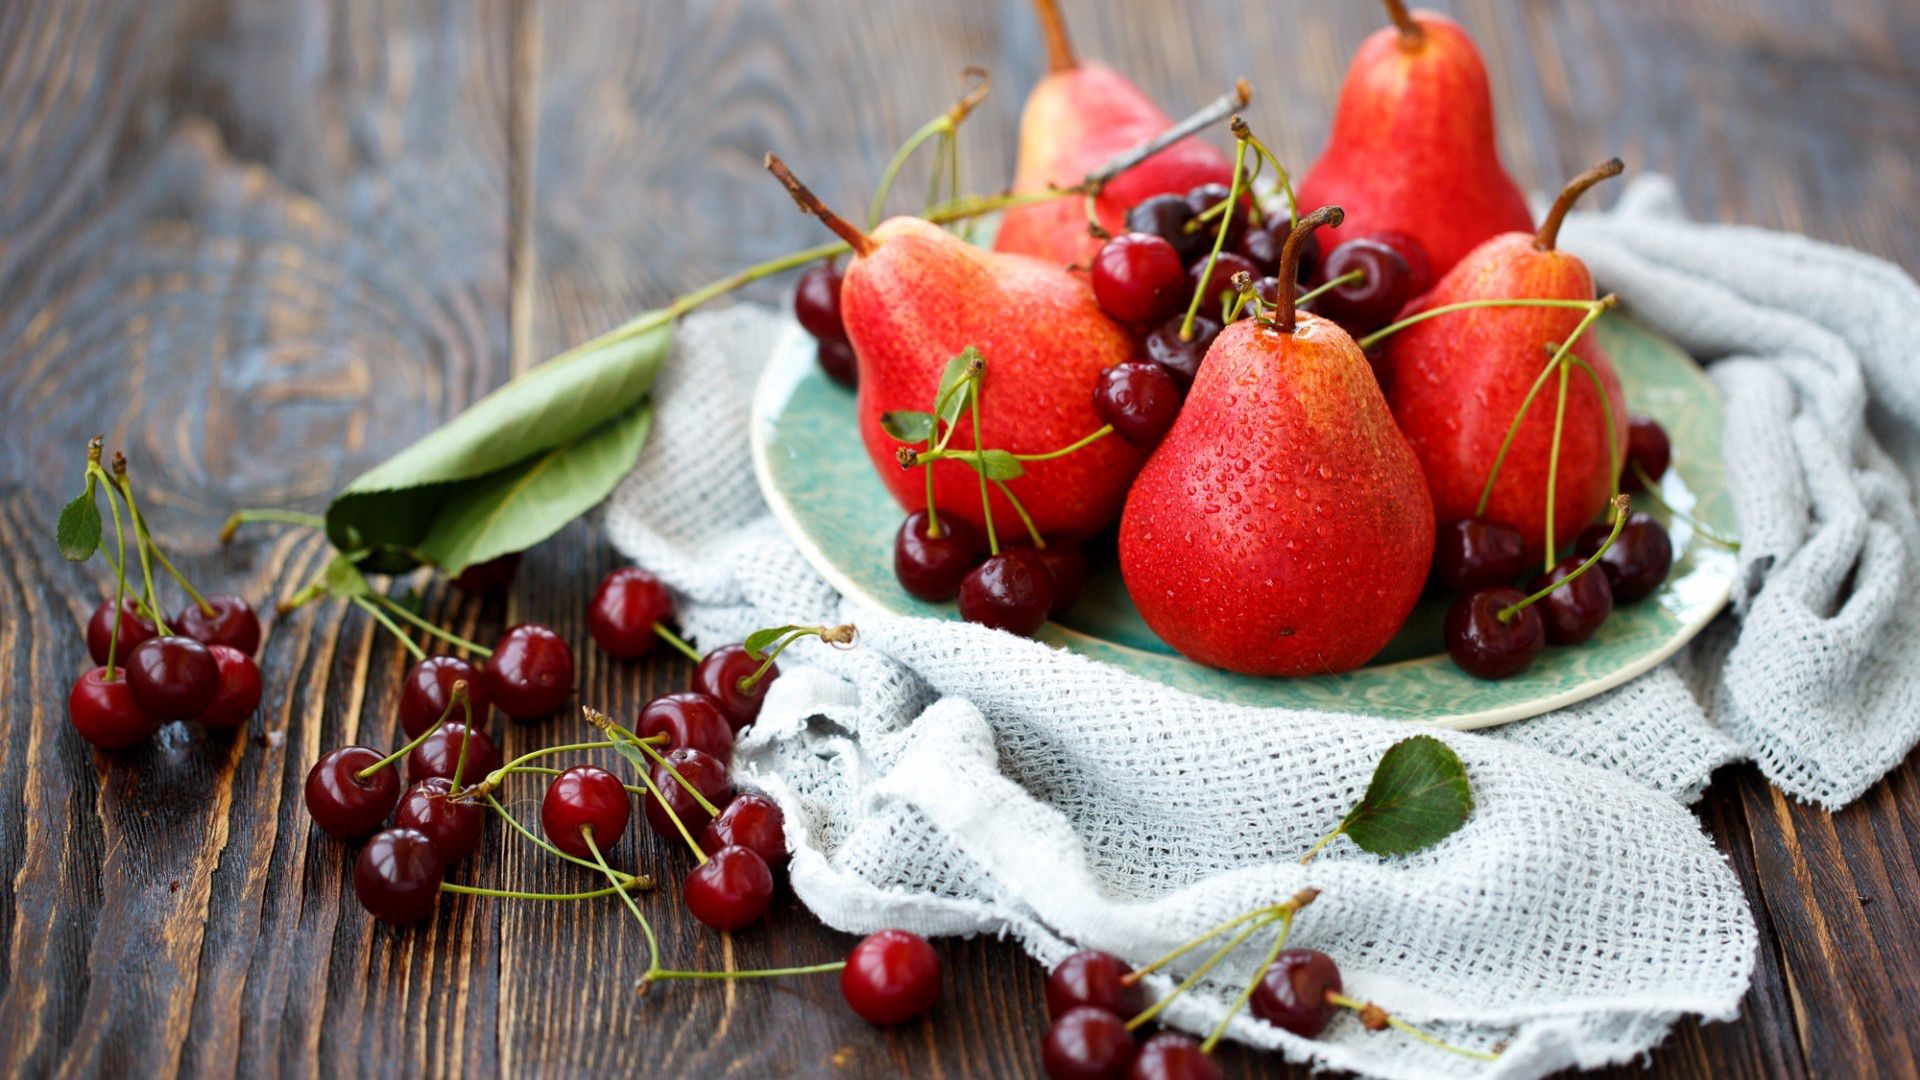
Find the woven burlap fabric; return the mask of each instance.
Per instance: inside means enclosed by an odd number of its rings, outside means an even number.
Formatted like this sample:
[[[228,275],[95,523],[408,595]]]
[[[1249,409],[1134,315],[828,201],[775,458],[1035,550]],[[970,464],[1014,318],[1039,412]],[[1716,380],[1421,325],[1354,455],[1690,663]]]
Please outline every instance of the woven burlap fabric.
[[[1221,919],[1311,885],[1323,890],[1292,936],[1339,959],[1349,990],[1469,1046],[1508,1045],[1497,1064],[1474,1063],[1341,1018],[1319,1041],[1303,1041],[1242,1016],[1232,1037],[1324,1065],[1376,1076],[1527,1076],[1627,1059],[1655,1045],[1681,1014],[1731,1018],[1750,979],[1756,932],[1735,879],[1685,809],[1720,763],[1750,757],[1789,793],[1835,805],[1855,797],[1915,742],[1918,634],[1899,603],[1920,549],[1901,453],[1884,451],[1865,421],[1871,410],[1889,447],[1920,428],[1919,291],[1893,267],[1790,236],[1685,223],[1663,181],[1641,181],[1614,214],[1575,219],[1564,236],[1633,310],[1706,360],[1728,400],[1727,473],[1745,539],[1735,608],[1674,661],[1611,693],[1555,714],[1473,735],[1440,733],[1466,762],[1479,805],[1466,828],[1419,855],[1383,861],[1339,840],[1307,868],[1296,860],[1359,796],[1379,755],[1409,728],[1371,718],[1232,707],[1197,699],[1053,648],[970,625],[896,617],[850,606],[813,572],[768,516],[751,475],[747,409],[756,372],[787,325],[784,315],[746,306],[688,320],[661,383],[655,438],[604,514],[614,544],[672,584],[687,631],[710,645],[777,623],[856,621],[861,644],[844,653],[806,642],[791,649],[737,760],[741,780],[773,794],[788,812],[794,891],[827,924],[857,932],[898,925],[932,934],[1011,934],[1044,965],[1087,945],[1142,962]],[[1207,1031],[1268,942],[1259,938],[1165,1016],[1188,1031]]]

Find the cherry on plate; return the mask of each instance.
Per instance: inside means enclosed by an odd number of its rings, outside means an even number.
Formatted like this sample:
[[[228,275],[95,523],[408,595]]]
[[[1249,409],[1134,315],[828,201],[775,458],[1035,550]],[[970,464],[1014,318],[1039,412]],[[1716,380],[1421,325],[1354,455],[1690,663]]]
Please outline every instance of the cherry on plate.
[[[1005,548],[999,555],[990,557],[964,579],[958,595],[958,612],[967,621],[1029,637],[1045,622],[1053,602],[1051,574],[1037,555],[1029,549]]]
[[[215,659],[218,671],[219,688],[211,704],[199,714],[198,720],[208,728],[232,728],[242,725],[258,708],[263,692],[261,674],[252,657],[240,649],[222,644],[208,646]]]
[[[1605,574],[1598,566],[1548,593],[1532,606],[1540,612],[1548,643],[1558,645],[1573,645],[1589,640],[1612,612],[1612,588]],[[1584,560],[1576,555],[1562,560],[1548,573],[1537,576],[1528,586],[1529,593],[1537,592],[1553,584],[1564,581]]]
[[[756,922],[765,912],[772,898],[774,885],[771,872],[763,859],[753,851],[741,846],[726,846],[708,853],[708,859],[688,874],[683,885],[683,897],[690,914],[709,927],[722,932],[736,930]]]
[[[847,337],[840,304],[843,273],[832,261],[809,266],[798,279],[794,301],[795,317],[806,331],[820,342],[844,342]]]
[[[1089,561],[1081,547],[1056,540],[1043,549],[1037,549],[1034,553],[1047,568],[1051,586],[1052,602],[1049,608],[1049,616],[1057,616],[1069,610],[1083,594],[1090,575]]]
[[[1639,478],[1642,471],[1652,481],[1658,482],[1671,464],[1672,448],[1668,435],[1660,424],[1649,417],[1634,415],[1629,419],[1626,455],[1627,466],[1623,471],[1620,484],[1625,491],[1641,490],[1644,486]]]
[[[450,779],[431,777],[412,785],[401,798],[395,817],[396,826],[414,829],[428,836],[444,862],[450,864],[465,858],[478,848],[482,835],[484,815],[481,803],[463,798],[453,798]]]
[[[713,699],[719,706],[736,733],[753,722],[758,716],[767,690],[779,675],[778,665],[771,666],[750,688],[741,685],[761,668],[762,661],[754,659],[740,643],[718,647],[705,655],[696,667],[691,688]]]
[[[156,732],[161,724],[143,711],[134,698],[123,671],[117,670],[110,680],[105,668],[94,668],[83,674],[71,689],[68,705],[70,722],[82,738],[94,746],[106,750],[122,749],[139,743]]]
[[[204,610],[196,603],[189,603],[172,621],[171,628],[177,632],[209,646],[225,645],[250,656],[257,652],[261,636],[261,628],[255,611],[244,598],[229,594],[217,594],[205,598],[210,611]]]
[[[409,753],[405,761],[409,783],[417,783],[431,777],[452,778],[458,767],[463,785],[479,782],[503,763],[495,743],[485,731],[476,727],[469,729],[464,723],[448,722],[430,734]],[[465,762],[460,764],[463,743],[465,743]]]
[[[1615,602],[1632,602],[1643,598],[1656,591],[1665,580],[1671,567],[1673,555],[1670,536],[1658,520],[1644,513],[1635,512],[1630,514],[1618,537],[1602,556],[1598,568],[1604,571],[1609,580]],[[1584,530],[1576,540],[1575,551],[1583,559],[1598,551],[1611,532],[1610,524],[1598,523]]]
[[[1179,415],[1183,395],[1177,379],[1167,367],[1151,361],[1126,361],[1101,370],[1097,378],[1093,399],[1096,413],[1103,422],[1112,425],[1115,434],[1136,446],[1151,447],[1158,443]]]
[[[856,351],[849,341],[822,341],[817,344],[817,361],[822,369],[832,380],[849,389],[858,388],[858,359]]]
[[[1047,1031],[1042,1044],[1042,1063],[1050,1080],[1124,1080],[1137,1050],[1134,1040],[1123,1019],[1108,1011],[1090,1006],[1078,1006],[1055,1018]]]
[[[157,635],[157,629],[152,622],[140,614],[137,600],[127,596],[120,603],[120,629],[116,661],[123,665],[132,649],[144,641]],[[96,664],[105,665],[108,660],[109,648],[112,642],[114,603],[109,599],[103,601],[94,609],[87,626],[87,640],[90,654]]]
[[[941,602],[952,598],[957,592],[963,579],[972,568],[984,547],[980,534],[971,524],[950,514],[940,518],[941,535],[930,537],[931,519],[925,510],[916,510],[906,517],[895,537],[894,562],[896,578],[909,594],[930,602]]]
[[[713,818],[687,788],[688,784],[718,810],[723,810],[733,795],[733,786],[726,766],[713,756],[692,748],[678,748],[665,755],[665,763],[655,763],[650,772],[651,781],[665,797],[665,805],[650,791],[642,798],[646,821],[656,834],[680,842],[680,832],[674,821],[675,816],[685,826],[688,835],[698,837]]]
[[[509,629],[501,638],[487,662],[484,674],[488,696],[494,704],[513,717],[525,719],[549,715],[564,705],[574,690],[574,662],[571,649],[553,630],[536,623],[524,623]]]
[[[1519,532],[1504,525],[1478,518],[1467,518],[1444,523],[1436,531],[1433,571],[1436,579],[1446,588],[1457,593],[1464,593],[1491,586],[1512,584],[1525,569],[1528,561],[1523,538]]]
[[[737,795],[707,827],[699,843],[708,851],[734,844],[758,854],[770,869],[778,869],[790,859],[784,829],[784,815],[777,803],[765,795],[753,792],[745,792]]]
[[[624,659],[641,657],[651,651],[660,638],[653,628],[672,616],[672,601],[665,586],[657,577],[639,567],[629,566],[615,569],[603,579],[589,605],[587,619],[589,632],[601,649],[612,656]]]
[[[134,648],[127,658],[126,677],[135,700],[147,714],[162,721],[191,719],[200,715],[213,701],[220,689],[219,666],[210,650],[198,641],[177,634],[150,638]]]
[[[547,840],[560,850],[579,859],[592,861],[592,853],[583,830],[591,828],[593,843],[603,855],[619,840],[631,815],[631,803],[624,785],[610,773],[593,766],[574,766],[552,779],[543,798],[541,810],[542,827]]]
[[[359,773],[383,760],[383,755],[368,747],[352,745],[338,748],[322,756],[309,771],[304,788],[305,803],[311,817],[321,830],[338,839],[353,841],[377,831],[400,799],[401,785],[398,772],[391,764],[363,778]]]
[[[678,692],[657,697],[648,703],[639,714],[636,731],[642,738],[665,734],[669,739],[663,751],[685,747],[701,750],[724,763],[731,762],[734,746],[733,730],[713,699],[697,692]]]
[[[1327,1001],[1328,993],[1342,993],[1342,982],[1337,965],[1326,953],[1304,948],[1290,948],[1282,951],[1262,975],[1248,1004],[1255,1016],[1302,1038],[1315,1038],[1325,1029],[1336,1007]]]
[[[354,884],[356,894],[364,908],[378,920],[394,925],[406,925],[421,921],[433,912],[444,873],[444,861],[428,835],[412,828],[392,828],[374,835],[361,851],[355,865]]]
[[[467,661],[450,656],[431,656],[414,664],[403,679],[399,708],[400,725],[407,738],[417,737],[445,716],[452,721],[466,722],[467,713],[463,709],[447,715],[454,684],[461,682],[467,683],[472,725],[477,728],[484,725],[491,706],[481,672]]]
[[[905,930],[887,929],[868,936],[852,949],[839,979],[843,996],[855,1013],[876,1026],[897,1024],[929,1012],[940,997],[941,965],[938,956],[924,939]]]
[[[1108,1011],[1123,1019],[1130,1019],[1146,1007],[1146,993],[1139,984],[1125,981],[1133,970],[1115,955],[1103,951],[1090,949],[1074,953],[1063,960],[1049,975],[1046,986],[1046,1002],[1049,1018],[1057,1019],[1073,1008],[1088,1006]]]
[[[1500,619],[1500,612],[1524,600],[1526,594],[1507,586],[1491,586],[1457,598],[1446,613],[1442,632],[1449,655],[1461,669],[1482,679],[1502,679],[1526,671],[1545,644],[1545,628],[1534,605],[1519,609],[1506,619]]]

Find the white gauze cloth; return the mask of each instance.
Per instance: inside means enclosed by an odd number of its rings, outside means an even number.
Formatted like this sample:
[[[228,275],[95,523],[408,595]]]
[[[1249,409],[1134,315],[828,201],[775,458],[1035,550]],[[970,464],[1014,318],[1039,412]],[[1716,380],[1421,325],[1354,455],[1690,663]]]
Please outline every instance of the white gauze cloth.
[[[744,734],[736,767],[743,782],[771,793],[787,812],[793,890],[828,925],[858,933],[894,925],[927,934],[1010,934],[1044,966],[1087,946],[1142,964],[1223,919],[1314,885],[1322,896],[1297,919],[1290,943],[1325,950],[1340,962],[1347,990],[1467,1047],[1508,1046],[1492,1065],[1436,1051],[1399,1032],[1370,1033],[1345,1013],[1316,1041],[1301,1040],[1242,1014],[1230,1036],[1298,1060],[1374,1076],[1529,1076],[1626,1060],[1653,1047],[1682,1014],[1732,1019],[1751,975],[1757,934],[1736,879],[1686,810],[1718,764],[1750,757],[1787,792],[1835,806],[1850,800],[1901,759],[1916,739],[1920,641],[1908,592],[1920,546],[1908,484],[1920,422],[1920,290],[1892,265],[1792,236],[1685,222],[1670,184],[1653,177],[1632,187],[1614,213],[1575,218],[1562,238],[1632,310],[1707,361],[1729,405],[1724,456],[1743,536],[1735,609],[1674,661],[1613,692],[1561,712],[1477,734],[1438,733],[1466,763],[1478,806],[1461,831],[1419,855],[1381,860],[1339,839],[1308,867],[1298,857],[1359,798],[1380,755],[1411,726],[1365,717],[1234,707],[1196,698],[1048,646],[964,623],[892,616],[845,602],[804,561],[766,512],[749,465],[748,408],[755,377],[787,319],[751,306],[688,319],[658,388],[655,436],[604,512],[612,543],[673,586],[684,628],[708,647],[775,624],[857,622],[860,645],[843,653],[807,640],[785,653],[759,722]],[[1210,1030],[1271,942],[1257,937],[1163,1016],[1196,1034]]]

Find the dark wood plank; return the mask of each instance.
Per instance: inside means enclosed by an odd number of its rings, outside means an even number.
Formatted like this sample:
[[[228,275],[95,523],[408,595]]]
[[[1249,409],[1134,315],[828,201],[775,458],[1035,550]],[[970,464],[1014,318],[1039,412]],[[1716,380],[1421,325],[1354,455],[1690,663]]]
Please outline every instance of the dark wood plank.
[[[312,502],[516,370],[722,271],[817,239],[758,169],[761,152],[779,148],[831,201],[857,210],[895,141],[950,100],[964,64],[992,66],[1000,85],[968,125],[964,178],[976,190],[1004,182],[1020,100],[1044,61],[1025,6],[739,0],[709,5],[496,0],[479,4],[205,0],[166,6],[95,0],[0,6],[0,466],[0,697],[13,717],[0,749],[0,1064],[10,1074],[312,1071],[320,1061],[367,1073],[682,1072],[1037,1075],[1041,973],[1006,942],[946,941],[947,1003],[923,1024],[877,1033],[842,1008],[832,979],[632,994],[645,947],[619,906],[450,901],[426,927],[398,933],[369,924],[348,889],[349,849],[311,833],[297,791],[308,762],[348,739],[387,744],[404,652],[333,606],[270,621],[263,714],[243,739],[176,729],[150,750],[91,755],[67,731],[60,704],[85,655],[76,631],[101,583],[59,562],[43,533],[86,436],[99,429],[133,455],[161,534],[195,576],[264,601],[314,574],[324,553],[311,537],[260,529],[226,552],[210,542],[215,523],[235,505]],[[1886,0],[1815,14],[1783,1],[1591,4],[1448,2],[1488,50],[1508,158],[1522,182],[1543,187],[1610,151],[1674,175],[1696,213],[1808,231],[1920,266],[1912,151],[1920,147],[1920,13]],[[1730,770],[1701,803],[1702,821],[1746,887],[1763,933],[1755,983],[1735,1024],[1683,1024],[1652,1059],[1661,1073],[1702,1076],[1897,1073],[1916,1049],[1903,1021],[1920,1003],[1915,804],[1920,768],[1911,762],[1854,807],[1834,817],[1781,801],[1750,768]],[[1349,52],[1378,19],[1370,5],[1067,2],[1082,52],[1114,60],[1177,112],[1245,73],[1259,92],[1248,118],[1295,164],[1315,152]],[[617,557],[582,523],[530,555],[512,591],[483,601],[429,585],[426,612],[479,641],[520,619],[540,619],[582,645],[585,597]],[[766,967],[840,955],[850,942],[784,899],[766,925],[724,941],[688,924],[670,887],[646,902],[675,963]],[[630,716],[649,695],[685,684],[684,662],[615,663],[580,649],[581,698]],[[526,889],[582,880],[502,840],[455,879]],[[641,829],[617,854],[672,881],[686,857]],[[496,724],[510,754],[575,727]],[[1275,1058],[1230,1050],[1232,1075],[1275,1072]]]

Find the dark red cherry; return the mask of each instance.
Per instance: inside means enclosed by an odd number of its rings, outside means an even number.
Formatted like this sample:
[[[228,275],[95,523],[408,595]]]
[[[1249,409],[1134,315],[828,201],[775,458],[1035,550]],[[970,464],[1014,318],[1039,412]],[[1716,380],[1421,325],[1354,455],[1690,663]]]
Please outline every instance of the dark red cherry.
[[[674,823],[675,816],[685,826],[688,835],[698,838],[714,818],[686,788],[689,784],[714,807],[723,811],[733,796],[733,786],[726,766],[718,759],[701,751],[689,748],[678,748],[666,754],[666,761],[679,776],[678,781],[665,764],[655,763],[650,773],[653,783],[666,798],[666,806],[649,791],[642,799],[646,820],[654,833],[681,843],[679,828]]]
[[[1386,245],[1400,255],[1409,268],[1409,297],[1417,297],[1427,292],[1433,283],[1431,263],[1424,246],[1414,237],[1403,232],[1388,230],[1380,230],[1367,234],[1368,238]]]
[[[777,869],[788,861],[789,855],[784,832],[784,815],[777,803],[767,796],[752,792],[745,792],[737,795],[707,827],[699,842],[707,850],[733,845],[745,848],[760,856],[768,867]]]
[[[1100,950],[1084,950],[1066,957],[1049,975],[1046,986],[1046,1001],[1049,1018],[1057,1019],[1073,1008],[1087,1006],[1104,1010],[1129,1020],[1145,1008],[1147,995],[1140,985],[1125,981],[1133,970],[1115,955]]]
[[[1182,401],[1182,391],[1175,376],[1162,364],[1145,361],[1126,361],[1104,369],[1097,378],[1093,399],[1096,412],[1105,423],[1112,425],[1116,434],[1136,445],[1149,447],[1157,444],[1178,416]]]
[[[574,691],[574,661],[570,647],[551,629],[537,623],[524,623],[509,629],[499,641],[486,664],[484,676],[489,697],[494,705],[516,718],[530,718],[548,715],[562,707]]]
[[[1657,421],[1645,416],[1633,415],[1629,421],[1626,454],[1627,465],[1621,478],[1621,487],[1625,490],[1640,490],[1643,486],[1638,473],[1643,472],[1652,481],[1658,482],[1671,464],[1672,449],[1668,435]]]
[[[1079,1006],[1054,1019],[1042,1042],[1042,1062],[1049,1080],[1124,1080],[1137,1049],[1124,1020],[1109,1011],[1089,1006]]]
[[[198,604],[190,603],[176,616],[171,625],[174,631],[209,646],[226,645],[250,656],[257,652],[261,636],[260,624],[254,610],[246,600],[236,595],[219,594],[205,597],[210,611],[203,610]]]
[[[191,719],[200,715],[213,701],[220,689],[219,665],[206,646],[193,639],[178,635],[167,635],[148,639],[133,649],[127,656],[126,677],[134,697],[145,713],[162,721]]]
[[[846,335],[840,303],[842,272],[833,262],[812,265],[799,276],[794,301],[795,316],[808,333],[820,341],[845,341]]]
[[[1280,257],[1289,229],[1286,218],[1275,219],[1279,227],[1277,231],[1265,225],[1257,225],[1247,228],[1233,251],[1244,258],[1256,268],[1256,277],[1273,275],[1277,273]]]
[[[1163,194],[1144,199],[1127,212],[1126,227],[1133,232],[1154,235],[1166,240],[1173,246],[1184,264],[1204,255],[1211,247],[1213,235],[1196,229],[1189,231],[1186,227],[1195,215],[1183,195]]]
[[[740,929],[756,921],[765,913],[772,897],[774,886],[772,874],[764,860],[754,852],[742,846],[727,846],[707,852],[709,859],[687,874],[683,887],[683,899],[690,913],[701,922],[716,930],[724,932]]]
[[[78,733],[93,746],[108,750],[121,749],[141,742],[156,732],[160,725],[143,711],[134,699],[123,671],[117,670],[110,681],[105,668],[94,668],[83,674],[71,690],[68,704],[70,721]]]
[[[887,929],[866,937],[851,950],[840,980],[843,996],[855,1013],[876,1026],[897,1024],[931,1011],[940,996],[941,966],[938,956],[924,939],[905,930]]]
[[[486,595],[506,589],[514,580],[522,558],[522,552],[511,552],[486,561],[467,566],[452,579],[452,584],[465,593],[477,596]]]
[[[1160,237],[1145,233],[1129,233],[1109,239],[1094,256],[1090,276],[1094,296],[1106,314],[1122,322],[1138,325],[1162,320],[1180,308],[1186,298],[1186,270],[1173,245]]]
[[[1204,309],[1194,319],[1191,336],[1183,338],[1181,332],[1185,317],[1178,314],[1148,334],[1144,341],[1145,352],[1150,360],[1165,367],[1174,374],[1183,394],[1190,386],[1207,351],[1221,330],[1221,323],[1204,313]]]
[[[117,650],[116,664],[124,664],[131,651],[142,642],[157,635],[157,630],[152,622],[140,615],[138,604],[131,596],[121,600],[120,633]],[[87,640],[90,654],[97,665],[107,664],[113,628],[113,601],[104,599],[94,610],[87,625]]]
[[[484,725],[491,707],[482,674],[465,660],[449,656],[432,656],[414,664],[403,680],[399,706],[400,725],[407,738],[412,739],[430,728],[444,716],[451,721],[467,721],[467,710],[457,710],[447,716],[447,708],[452,699],[452,687],[459,682],[467,683],[472,725],[477,728]]]
[[[967,621],[1029,637],[1045,622],[1053,601],[1051,576],[1045,564],[1030,549],[1006,548],[999,555],[990,557],[964,579],[958,595],[958,609],[961,617]]]
[[[940,517],[941,536],[929,536],[930,519],[925,510],[916,510],[906,517],[896,535],[894,551],[894,566],[897,580],[909,594],[930,602],[941,602],[952,598],[959,589],[961,581],[972,568],[984,547],[980,534],[971,524],[950,514]]]
[[[1557,645],[1574,645],[1588,640],[1607,619],[1613,608],[1611,585],[1601,568],[1597,566],[1546,595],[1531,607],[1540,613],[1548,642]],[[1549,573],[1536,576],[1527,588],[1529,593],[1537,592],[1568,577],[1584,560],[1576,555],[1561,560]]]
[[[242,725],[257,709],[262,698],[263,688],[260,671],[251,656],[237,648],[214,643],[208,647],[215,659],[218,671],[219,688],[212,703],[198,715],[198,719],[205,726],[211,728],[232,728]]]
[[[1223,1072],[1210,1056],[1202,1051],[1198,1042],[1177,1032],[1163,1031],[1141,1045],[1128,1074],[1129,1080],[1222,1080]]]
[[[451,797],[451,781],[441,777],[430,777],[412,785],[402,797],[395,816],[396,827],[415,829],[429,837],[444,863],[450,864],[465,858],[477,849],[482,836],[484,817],[483,804],[475,800]]]
[[[1044,549],[1036,550],[1035,554],[1047,568],[1051,586],[1052,602],[1049,608],[1048,616],[1056,616],[1070,609],[1083,594],[1090,574],[1088,560],[1081,547],[1056,540]]]
[[[444,873],[444,861],[428,835],[412,828],[392,828],[374,835],[361,851],[355,865],[354,884],[356,894],[365,909],[377,919],[392,925],[406,925],[421,921],[433,912]]]
[[[1545,630],[1535,605],[1520,609],[1507,619],[1500,619],[1499,612],[1523,600],[1527,594],[1508,586],[1490,586],[1456,598],[1445,616],[1443,636],[1448,653],[1463,671],[1484,679],[1501,679],[1524,672],[1545,645]]]
[[[620,780],[604,770],[591,766],[576,766],[563,772],[551,781],[543,799],[541,810],[542,826],[547,840],[560,850],[581,859],[592,861],[592,853],[582,830],[591,827],[594,842],[603,855],[619,840],[631,815],[631,804],[626,790]]]
[[[1318,281],[1324,283],[1356,270],[1364,272],[1362,280],[1337,286],[1322,294],[1314,304],[1317,311],[1347,327],[1367,331],[1386,325],[1412,296],[1412,271],[1404,257],[1389,245],[1368,237],[1360,237],[1341,243],[1329,252],[1322,265]]]
[[[1302,1038],[1315,1038],[1324,1030],[1335,1009],[1327,1000],[1328,993],[1342,993],[1342,983],[1338,967],[1329,956],[1314,949],[1291,948],[1282,951],[1261,977],[1248,1004],[1255,1016]]]
[[[684,747],[700,750],[725,763],[731,761],[734,748],[733,730],[712,698],[696,692],[677,692],[654,698],[639,713],[636,732],[644,738],[665,734],[669,740],[661,752]]]
[[[314,822],[321,830],[338,839],[355,840],[375,832],[393,810],[402,793],[399,772],[391,764],[363,778],[358,774],[382,760],[383,755],[370,748],[350,745],[336,749],[324,755],[312,766],[305,781],[304,794],[306,806]]]
[[[778,665],[772,666],[749,687],[743,687],[743,682],[758,672],[764,661],[754,659],[740,643],[718,647],[705,655],[696,667],[692,681],[692,689],[714,699],[736,733],[751,723],[758,716],[767,689],[779,675]]]
[[[653,627],[672,616],[672,601],[665,586],[652,574],[638,567],[628,566],[611,571],[602,581],[590,603],[587,614],[589,633],[604,651],[617,658],[635,658],[651,652],[659,638]]]
[[[1599,565],[1610,581],[1614,601],[1624,603],[1641,599],[1657,590],[1665,580],[1672,564],[1673,555],[1670,536],[1658,520],[1644,513],[1635,512],[1630,514],[1618,537],[1602,556]],[[1582,558],[1590,556],[1602,546],[1611,531],[1611,524],[1597,523],[1584,530],[1576,540],[1575,551]]]
[[[1256,267],[1245,258],[1231,252],[1222,252],[1203,281],[1202,274],[1207,269],[1204,261],[1196,263],[1190,272],[1191,286],[1202,291],[1201,310],[1213,314],[1219,314],[1226,298],[1237,294],[1232,278],[1243,272],[1254,278],[1261,276]]]
[[[1231,191],[1228,186],[1217,182],[1204,184],[1190,190],[1185,198],[1191,212],[1197,218],[1229,198]],[[1248,225],[1247,196],[1242,194],[1242,204],[1232,211],[1226,250],[1231,251]],[[1195,230],[1204,240],[1198,258],[1203,260],[1206,253],[1210,251],[1219,232],[1221,217],[1217,215],[1199,222]]]
[[[1458,594],[1490,586],[1511,584],[1525,571],[1528,560],[1522,535],[1506,526],[1476,517],[1443,523],[1436,532],[1433,568],[1434,577],[1446,588]]]
[[[822,369],[832,380],[850,389],[858,387],[858,358],[853,346],[848,341],[822,341],[817,344],[817,361]]]
[[[416,783],[435,776],[451,779],[458,767],[462,785],[478,783],[503,763],[495,742],[483,729],[469,729],[459,722],[448,722],[430,734],[409,753],[405,761],[409,783]],[[463,741],[466,742],[464,764],[459,763]]]

